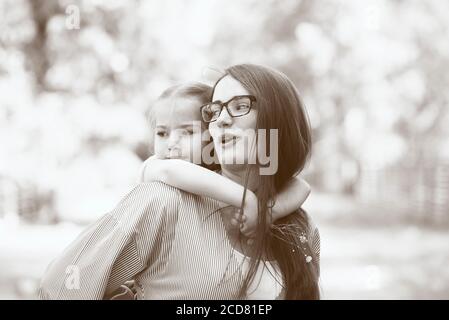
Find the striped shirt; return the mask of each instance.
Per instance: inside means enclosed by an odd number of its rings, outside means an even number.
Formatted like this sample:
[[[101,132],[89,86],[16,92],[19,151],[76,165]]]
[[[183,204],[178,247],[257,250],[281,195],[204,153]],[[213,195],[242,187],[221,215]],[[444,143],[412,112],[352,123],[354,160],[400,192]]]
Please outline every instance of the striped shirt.
[[[236,299],[243,277],[241,267],[228,238],[219,208],[219,202],[212,199],[191,194],[159,182],[139,183],[114,209],[92,224],[56,259],[50,264],[42,280],[39,295],[41,299],[101,299],[112,293],[128,280],[135,280],[138,299]],[[318,245],[317,257],[319,254],[319,237],[312,242]]]

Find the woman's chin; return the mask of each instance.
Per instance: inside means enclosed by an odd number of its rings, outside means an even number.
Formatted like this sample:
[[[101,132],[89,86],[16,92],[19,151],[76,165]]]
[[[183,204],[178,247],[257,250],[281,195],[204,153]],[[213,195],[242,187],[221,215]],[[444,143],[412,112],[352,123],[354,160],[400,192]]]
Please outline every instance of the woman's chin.
[[[233,165],[240,166],[238,165],[256,164],[256,157],[252,153],[247,150],[242,150],[238,148],[234,149],[233,147],[229,149],[223,149],[217,152],[217,157],[219,161],[220,165]]]
[[[232,152],[222,152],[222,153],[218,155],[218,157],[220,165],[233,166],[244,166],[248,164],[248,160],[244,156],[240,157],[236,156],[236,154]]]

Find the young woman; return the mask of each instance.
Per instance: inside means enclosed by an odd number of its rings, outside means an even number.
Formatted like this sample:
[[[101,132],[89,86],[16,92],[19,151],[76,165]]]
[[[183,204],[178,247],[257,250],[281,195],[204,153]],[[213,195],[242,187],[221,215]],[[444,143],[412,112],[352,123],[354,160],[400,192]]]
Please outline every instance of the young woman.
[[[250,257],[248,268],[239,293],[239,297],[245,297],[255,279],[259,278],[260,266],[274,260],[282,275],[283,297],[287,299],[319,299],[318,279],[319,275],[319,234],[304,211],[298,211],[278,220],[272,228],[266,222],[270,215],[271,208],[267,205],[292,177],[302,170],[310,153],[311,147],[310,129],[305,109],[293,84],[284,74],[265,67],[246,64],[228,68],[225,75],[215,84],[211,103],[202,107],[210,112],[203,112],[204,121],[209,122],[209,129],[214,142],[223,175],[251,189],[256,193],[258,201],[258,221],[254,246],[249,246],[243,241],[235,248]],[[229,157],[239,153],[244,146],[240,142],[245,139],[238,132],[249,132],[245,129],[278,129],[278,138],[279,152],[278,156],[279,170],[273,175],[258,175],[259,165],[225,165]],[[247,95],[253,103],[246,116],[237,116],[229,111],[229,104]],[[222,140],[224,133],[233,137],[236,143],[231,144]],[[262,275],[261,280],[268,277]]]

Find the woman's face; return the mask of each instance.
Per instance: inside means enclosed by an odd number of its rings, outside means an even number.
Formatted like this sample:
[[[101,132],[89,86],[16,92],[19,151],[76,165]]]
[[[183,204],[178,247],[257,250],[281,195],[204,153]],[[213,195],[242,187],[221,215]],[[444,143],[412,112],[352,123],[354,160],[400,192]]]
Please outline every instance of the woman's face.
[[[209,130],[213,140],[216,154],[221,165],[235,165],[247,163],[254,163],[249,161],[254,158],[256,125],[257,119],[257,111],[253,106],[248,114],[238,117],[231,117],[225,108],[223,108],[219,117],[217,120],[209,124]],[[251,94],[242,86],[242,84],[228,75],[219,81],[215,88],[212,101],[217,101],[226,102],[238,95],[247,95]]]

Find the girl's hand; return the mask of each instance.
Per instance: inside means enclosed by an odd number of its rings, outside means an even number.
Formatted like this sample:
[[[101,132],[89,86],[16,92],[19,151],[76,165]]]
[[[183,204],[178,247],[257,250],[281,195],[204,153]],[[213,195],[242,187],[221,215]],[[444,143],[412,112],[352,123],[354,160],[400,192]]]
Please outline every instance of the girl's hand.
[[[235,214],[233,218],[231,220],[231,224],[234,226],[239,228],[241,233],[245,236],[249,238],[251,238],[255,237],[255,233],[257,228],[257,210],[251,210],[251,211],[247,208],[243,211],[247,213],[246,214],[242,214],[240,213],[240,209],[237,209]]]
[[[251,238],[255,237],[255,233],[257,228],[258,218],[258,204],[256,196],[252,193],[248,192],[247,194],[247,198],[244,205],[243,210],[243,215],[240,211],[240,209],[238,209],[234,216],[231,220],[231,224],[235,226],[239,226],[240,230],[246,237]]]

